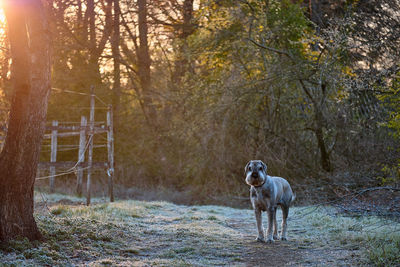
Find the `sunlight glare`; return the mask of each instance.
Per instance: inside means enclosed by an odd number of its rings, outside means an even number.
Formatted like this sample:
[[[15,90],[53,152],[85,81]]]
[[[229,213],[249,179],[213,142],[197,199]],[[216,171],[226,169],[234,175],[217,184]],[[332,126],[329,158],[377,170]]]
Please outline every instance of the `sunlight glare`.
[[[5,16],[4,11],[1,4],[0,5],[0,24],[4,24],[6,20]],[[1,2],[1,0],[0,0],[0,4]]]
[[[3,39],[6,32],[6,18],[4,12],[4,11],[1,4],[0,5],[0,40]],[[0,0],[0,4],[1,2],[1,0]]]

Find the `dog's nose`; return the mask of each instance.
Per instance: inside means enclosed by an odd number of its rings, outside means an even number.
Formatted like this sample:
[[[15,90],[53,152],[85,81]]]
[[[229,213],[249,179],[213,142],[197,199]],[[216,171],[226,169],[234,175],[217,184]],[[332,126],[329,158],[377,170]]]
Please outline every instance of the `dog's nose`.
[[[252,175],[253,178],[258,178],[258,173],[257,172],[253,172]]]

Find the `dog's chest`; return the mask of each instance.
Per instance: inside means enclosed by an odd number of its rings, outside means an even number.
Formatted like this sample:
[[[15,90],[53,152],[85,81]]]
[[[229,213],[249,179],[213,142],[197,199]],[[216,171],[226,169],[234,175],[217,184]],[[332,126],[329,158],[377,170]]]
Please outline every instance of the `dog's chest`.
[[[250,192],[250,197],[253,207],[254,208],[258,208],[264,211],[266,211],[270,203],[270,194],[265,190],[260,189],[256,189],[253,187]]]

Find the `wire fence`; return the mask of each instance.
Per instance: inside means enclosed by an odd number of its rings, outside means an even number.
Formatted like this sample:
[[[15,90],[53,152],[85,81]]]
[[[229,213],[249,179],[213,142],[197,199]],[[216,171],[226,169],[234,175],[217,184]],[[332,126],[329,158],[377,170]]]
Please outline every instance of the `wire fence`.
[[[81,92],[65,89],[58,88],[52,87],[51,89],[54,91],[61,93],[66,93],[80,95],[88,96],[92,96],[92,95],[102,104],[107,107],[109,105],[106,102],[101,99],[98,95],[94,94]]]
[[[77,171],[77,167],[80,162],[82,162],[84,156],[86,152],[93,137],[93,135],[90,135],[89,139],[87,140],[86,141],[83,153],[80,154],[78,159],[74,165],[74,166],[57,174],[53,175],[38,177],[36,177],[36,180],[40,180],[49,179],[53,177],[58,177],[74,173]],[[80,168],[80,170],[82,170],[90,168],[91,167],[87,167],[83,168]]]

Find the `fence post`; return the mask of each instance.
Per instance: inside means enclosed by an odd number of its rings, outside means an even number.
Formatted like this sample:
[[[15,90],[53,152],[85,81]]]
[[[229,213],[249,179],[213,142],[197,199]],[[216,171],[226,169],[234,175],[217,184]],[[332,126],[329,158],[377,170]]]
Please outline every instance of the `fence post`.
[[[52,128],[51,139],[51,153],[50,162],[56,162],[57,154],[57,132],[58,121],[53,120],[55,121],[52,122],[53,130]],[[53,193],[54,193],[54,186],[55,172],[55,166],[51,166],[50,169],[50,192]]]
[[[113,182],[114,176],[114,146],[113,125],[113,115],[112,106],[110,105],[108,106],[107,119],[107,124],[108,128],[107,133],[107,138],[108,158],[108,170],[107,172],[108,176],[109,194],[110,198],[110,202],[114,202]]]
[[[78,196],[82,196],[82,191],[83,175],[83,171],[80,165],[80,163],[84,162],[85,158],[86,135],[87,118],[85,116],[81,116],[81,125],[80,134],[79,147],[78,158],[77,179],[77,183],[76,192]]]
[[[89,134],[89,142],[88,161],[87,182],[87,205],[90,205],[91,199],[91,180],[92,166],[93,154],[94,124],[95,101],[94,88],[93,84],[91,87],[90,112],[90,122],[89,127],[90,125]]]

